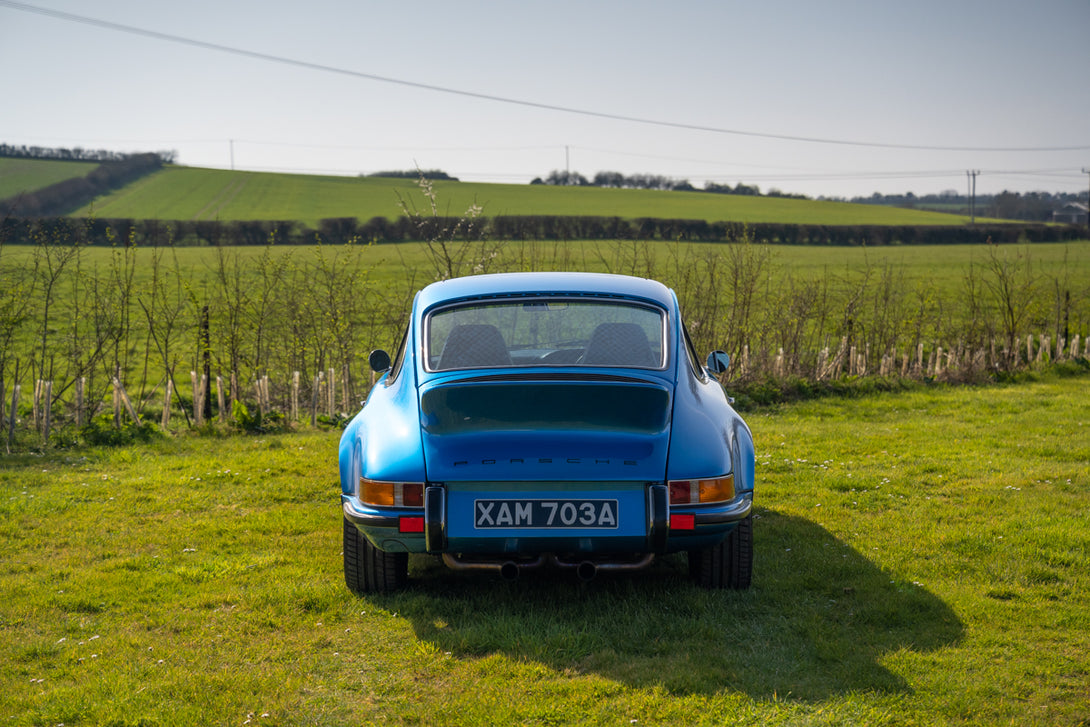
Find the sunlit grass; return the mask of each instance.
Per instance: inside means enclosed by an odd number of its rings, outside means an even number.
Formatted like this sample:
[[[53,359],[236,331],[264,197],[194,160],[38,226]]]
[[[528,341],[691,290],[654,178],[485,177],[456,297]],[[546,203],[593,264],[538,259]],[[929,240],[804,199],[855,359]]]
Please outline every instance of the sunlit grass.
[[[4,724],[566,724],[880,724],[957,723],[1075,724],[1090,719],[1090,558],[1084,529],[1090,482],[1090,422],[1085,405],[1085,376],[983,388],[936,388],[851,400],[821,400],[750,415],[759,458],[754,587],[742,593],[703,591],[686,580],[684,557],[665,558],[649,571],[580,583],[567,574],[541,573],[509,584],[490,576],[453,573],[425,556],[411,561],[411,588],[396,596],[357,599],[342,585],[335,432],[259,437],[165,439],[143,447],[27,455],[0,459],[0,630],[0,720]]]
[[[867,248],[770,245],[769,277],[760,287],[770,295],[787,276],[810,281],[826,281],[831,292],[867,276],[874,278],[887,266],[896,272],[899,287],[907,296],[954,297],[961,293],[973,265],[979,273],[990,249],[985,245],[904,246]],[[632,243],[600,241],[572,241],[568,242],[510,242],[502,244],[495,265],[501,271],[545,270],[631,273]],[[359,262],[368,273],[368,283],[380,289],[402,283],[415,272],[418,286],[432,282],[433,275],[424,243],[340,245],[326,246],[328,255]],[[1090,286],[1090,243],[1044,243],[1006,248],[1024,254],[1034,274],[1047,281],[1058,280],[1077,290]],[[713,243],[640,242],[640,252],[662,279],[668,279],[676,256],[700,260],[705,254],[723,250],[724,246]],[[173,247],[168,260],[187,274],[187,284],[198,290],[215,285],[218,250],[205,247]],[[314,257],[315,246],[276,245],[230,248],[229,255],[252,261],[255,277],[262,257],[269,254],[273,260],[286,256],[307,260]],[[163,254],[150,247],[134,250],[136,285],[149,284],[152,256]],[[113,250],[89,246],[83,252],[85,269],[107,269]],[[17,265],[33,256],[32,247],[8,246],[3,251],[4,261]]]
[[[365,222],[376,216],[394,219],[404,214],[399,201],[416,199],[424,206],[414,179],[336,177],[247,172],[181,167],[169,167],[110,194],[77,211],[77,216],[174,220],[297,220],[314,228],[322,218],[355,217]],[[936,212],[840,202],[683,192],[438,181],[434,186],[442,202],[441,214],[460,215],[472,205],[481,205],[485,217],[508,215],[615,216],[630,219],[648,217],[753,223],[763,222],[820,225],[958,225],[967,223],[967,217]]]

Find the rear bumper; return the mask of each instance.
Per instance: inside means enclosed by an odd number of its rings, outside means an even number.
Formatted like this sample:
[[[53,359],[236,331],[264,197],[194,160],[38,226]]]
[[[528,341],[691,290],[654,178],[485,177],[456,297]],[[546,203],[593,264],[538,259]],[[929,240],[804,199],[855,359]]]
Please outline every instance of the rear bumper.
[[[661,485],[646,486],[646,515],[639,528],[613,534],[593,533],[572,533],[562,530],[515,530],[499,533],[469,531],[464,526],[451,528],[451,509],[447,490],[441,486],[426,487],[424,508],[394,508],[369,506],[350,496],[342,495],[342,508],[345,519],[354,524],[377,549],[392,552],[500,556],[536,556],[544,554],[558,554],[586,556],[625,553],[670,553],[713,546],[729,535],[735,524],[750,515],[752,508],[752,492],[743,493],[727,502],[708,505],[670,506],[666,488]]]

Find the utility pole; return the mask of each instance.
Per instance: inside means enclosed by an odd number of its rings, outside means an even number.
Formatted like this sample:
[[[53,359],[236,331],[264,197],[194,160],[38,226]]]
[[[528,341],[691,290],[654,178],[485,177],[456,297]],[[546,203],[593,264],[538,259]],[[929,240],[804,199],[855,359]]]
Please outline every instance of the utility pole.
[[[231,169],[233,172],[235,168],[234,155],[234,140],[230,138],[229,142],[230,150],[230,159]]]
[[[972,215],[972,182],[969,181],[969,170],[967,169],[965,173],[965,198],[969,205],[969,214]]]
[[[566,166],[565,164],[566,171],[565,182],[566,186],[571,184],[570,169],[570,153],[569,146],[565,145],[565,150]]]
[[[967,170],[967,177],[969,188],[970,204],[969,202],[971,221],[971,225],[975,225],[975,197],[976,177],[980,174],[980,170]]]

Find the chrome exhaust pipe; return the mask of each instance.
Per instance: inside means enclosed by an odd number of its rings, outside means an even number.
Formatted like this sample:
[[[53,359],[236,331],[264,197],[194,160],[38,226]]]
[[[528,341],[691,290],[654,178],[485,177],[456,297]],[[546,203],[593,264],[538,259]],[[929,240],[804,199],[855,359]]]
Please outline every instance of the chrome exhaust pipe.
[[[525,561],[489,559],[473,560],[462,558],[450,553],[443,553],[442,558],[445,565],[453,570],[464,571],[486,571],[496,573],[506,581],[515,581],[522,571],[540,568],[548,564],[554,567],[576,571],[576,575],[584,582],[593,580],[600,571],[636,571],[647,567],[654,561],[654,553],[642,554],[634,560],[603,561],[582,560],[578,561],[561,559],[554,554],[542,554],[533,560]]]
[[[507,561],[500,566],[499,571],[500,575],[505,581],[512,582],[516,581],[519,577],[520,571],[518,564],[512,561]]]
[[[549,561],[552,566],[563,569],[574,569],[579,577],[584,580],[589,580],[595,577],[598,572],[620,572],[641,570],[651,565],[655,557],[655,553],[644,553],[634,560],[625,560],[611,561],[607,560],[593,561],[588,560],[578,561],[564,560],[554,555],[550,557]]]
[[[601,571],[620,572],[624,572],[641,570],[650,566],[655,558],[655,553],[645,553],[639,559],[632,561],[604,562],[596,564],[596,570]]]
[[[508,580],[515,580],[523,569],[535,569],[544,566],[547,561],[546,555],[542,555],[531,561],[521,562],[510,560],[505,561],[493,560],[472,560],[460,558],[450,553],[443,553],[442,558],[445,565],[452,570],[463,571],[487,571],[496,573]]]

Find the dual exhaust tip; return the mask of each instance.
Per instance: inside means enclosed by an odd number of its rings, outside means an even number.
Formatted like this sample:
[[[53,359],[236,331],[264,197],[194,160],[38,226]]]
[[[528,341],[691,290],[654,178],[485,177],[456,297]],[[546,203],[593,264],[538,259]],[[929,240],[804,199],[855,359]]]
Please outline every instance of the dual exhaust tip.
[[[523,570],[532,570],[548,565],[555,567],[574,570],[578,578],[585,583],[594,579],[600,571],[628,571],[646,568],[653,560],[654,554],[644,554],[634,561],[620,561],[598,562],[587,560],[571,561],[563,560],[552,554],[545,554],[531,561],[518,562],[511,560],[500,562],[493,560],[476,561],[460,558],[449,553],[442,556],[445,564],[455,570],[480,570],[496,572],[505,580],[511,582],[517,580]]]
[[[575,567],[575,571],[578,578],[584,582],[588,582],[592,580],[596,577],[598,570],[598,566],[594,563],[590,561],[581,561]],[[502,578],[509,582],[515,582],[519,577],[521,569],[519,564],[513,561],[507,561],[499,566],[499,573]]]

